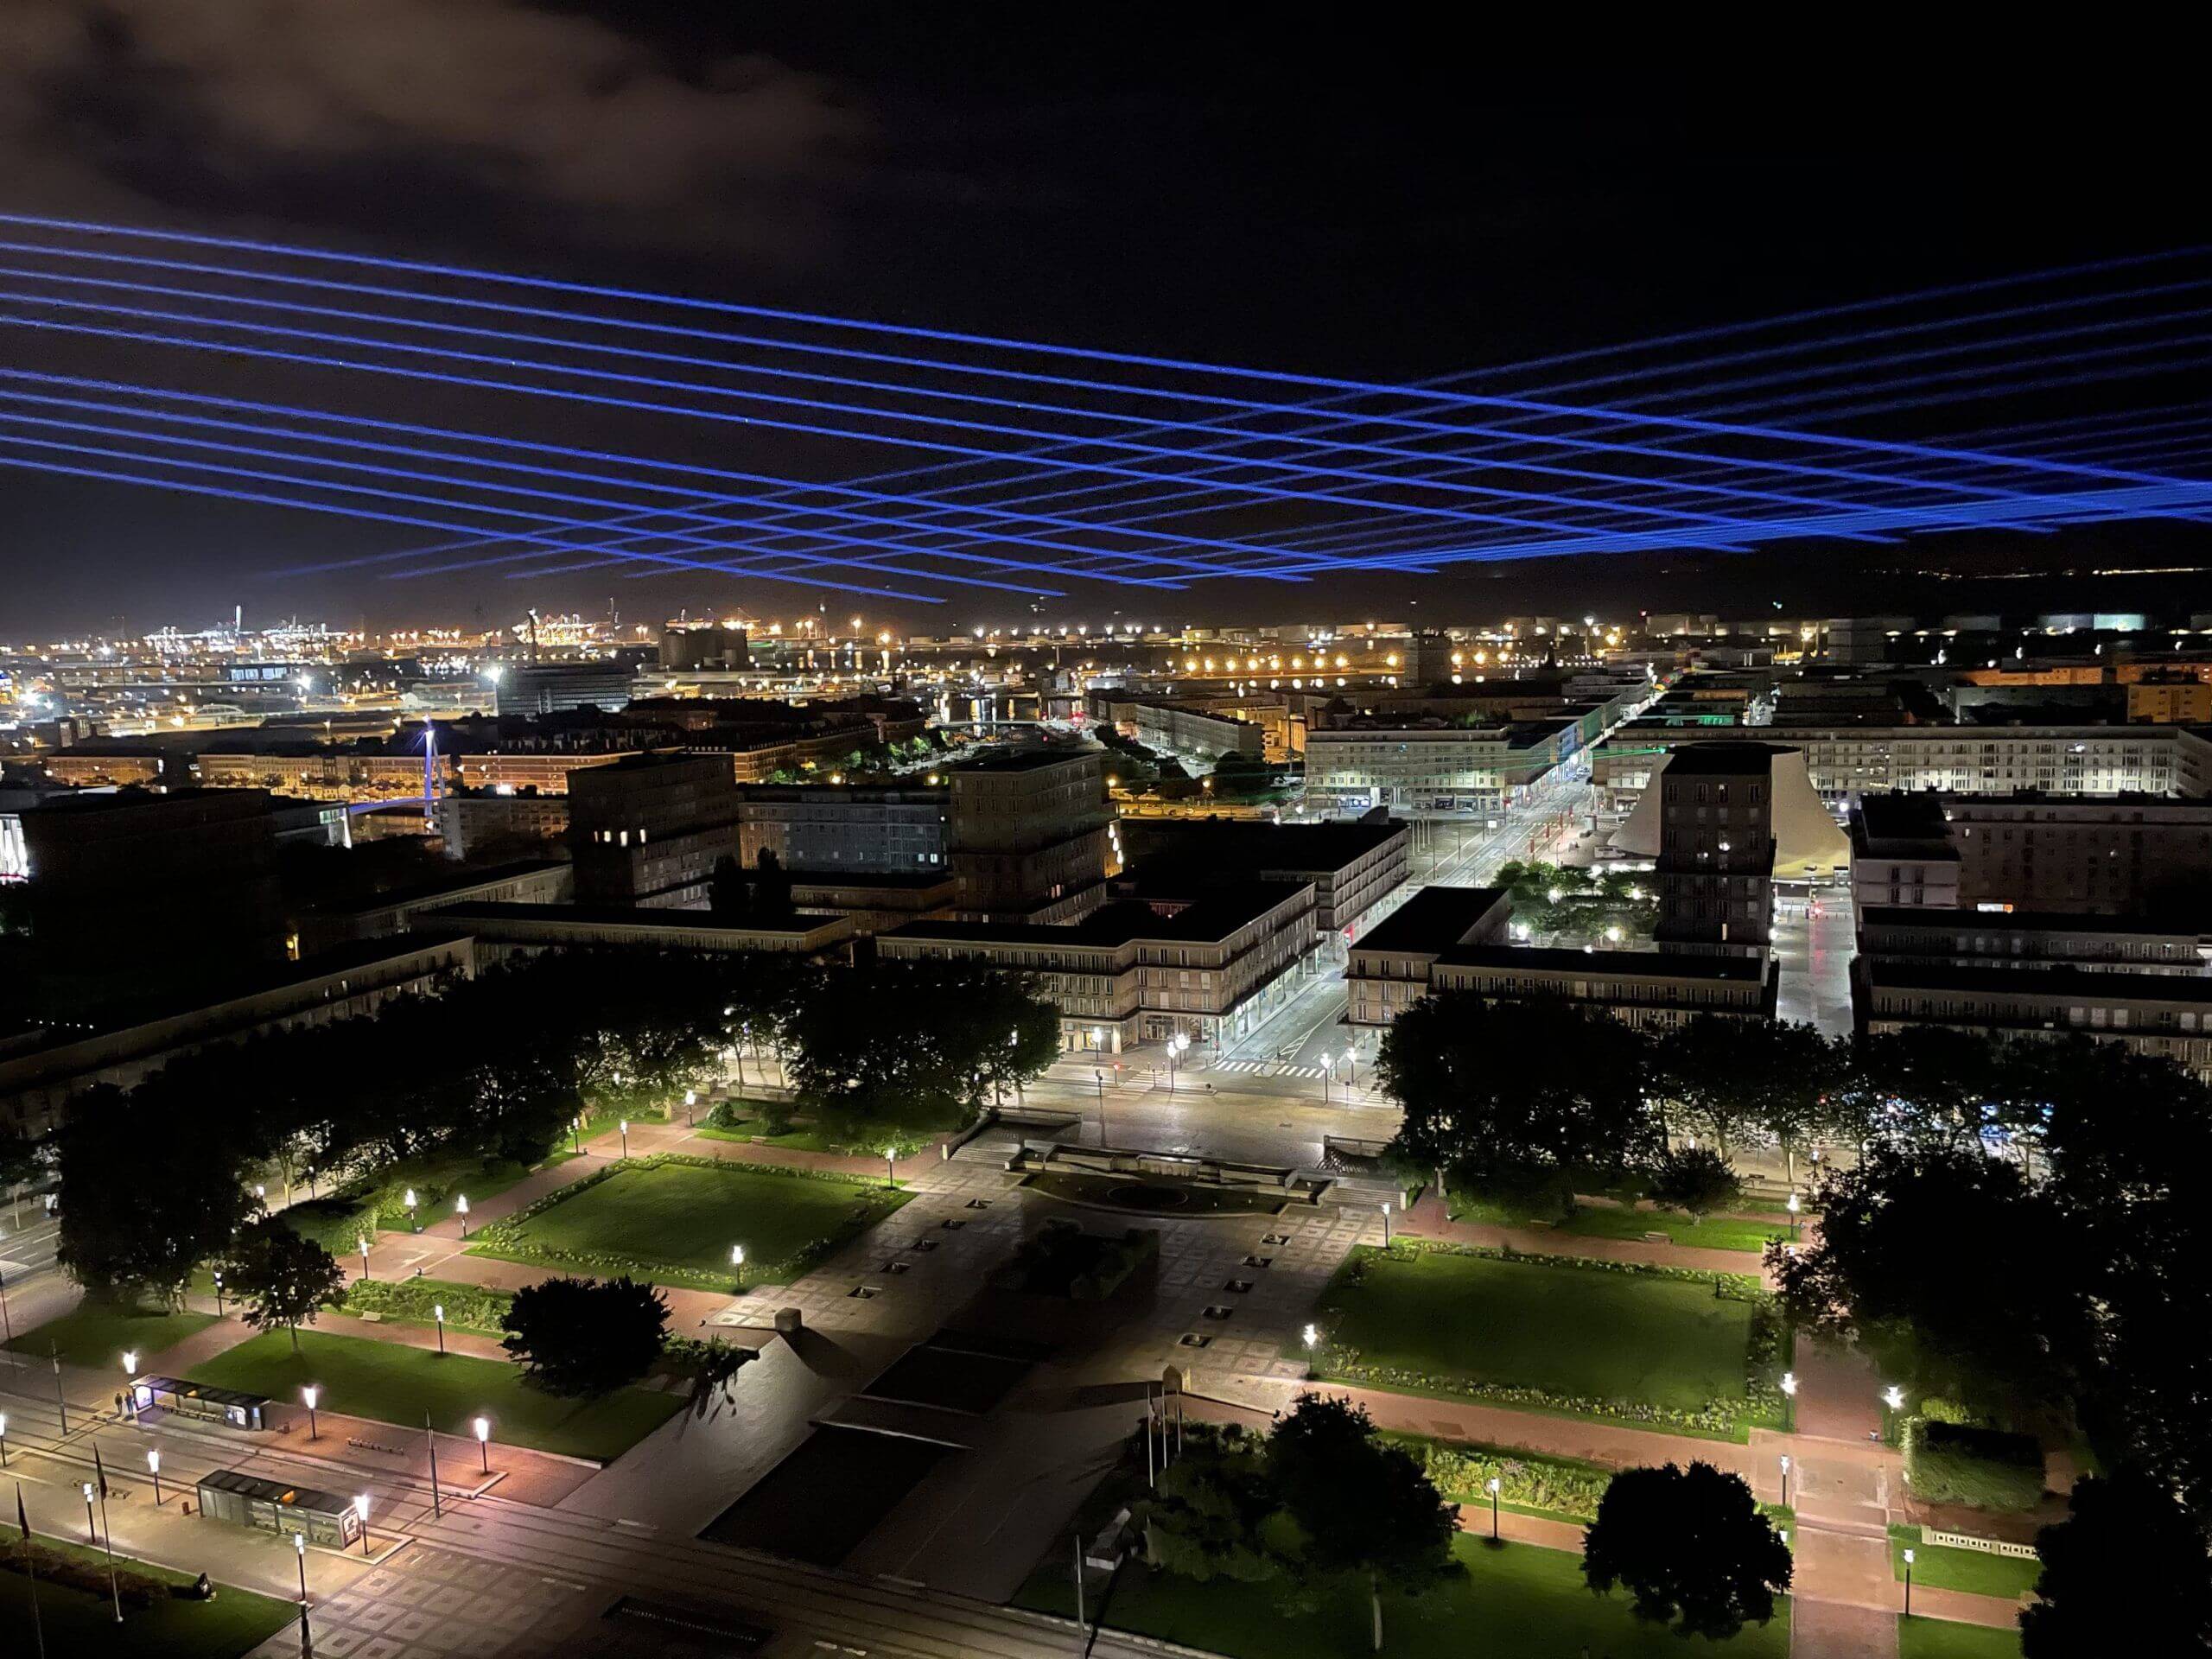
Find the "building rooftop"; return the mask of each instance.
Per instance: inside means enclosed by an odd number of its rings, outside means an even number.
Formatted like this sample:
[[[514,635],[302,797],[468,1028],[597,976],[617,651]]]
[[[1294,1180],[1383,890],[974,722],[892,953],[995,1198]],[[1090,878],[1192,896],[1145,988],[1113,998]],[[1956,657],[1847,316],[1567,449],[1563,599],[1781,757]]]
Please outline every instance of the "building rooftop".
[[[1885,906],[1864,907],[1858,912],[1861,928],[1916,928],[1953,931],[2002,932],[2067,931],[2195,938],[2205,931],[2203,923],[2170,914],[2157,917],[2069,912],[2000,911]]]
[[[1280,870],[1308,873],[1334,872],[1408,832],[1402,822],[1338,822],[1307,824],[1281,824],[1230,819],[1166,820],[1122,819],[1120,829],[1130,866],[1159,867],[1162,871],[1180,867],[1206,867],[1255,873]]]
[[[466,931],[472,922],[482,924],[503,921],[567,923],[587,925],[636,927],[668,931],[699,930],[739,932],[804,934],[838,920],[835,913],[797,913],[788,925],[768,925],[751,918],[722,918],[708,911],[662,907],[546,904],[465,902],[429,912],[421,918],[430,925]]]
[[[1440,954],[1458,945],[1507,899],[1504,888],[1430,886],[1421,888],[1351,947],[1354,951]]]
[[[980,755],[948,763],[947,770],[955,772],[1013,772],[1038,770],[1105,753],[1102,747],[1087,744],[1044,747],[997,748]]]
[[[1440,965],[1476,967],[1545,972],[1624,975],[1628,976],[1686,980],[1716,980],[1758,983],[1766,977],[1769,963],[1762,958],[1674,950],[1637,951],[1468,944],[1444,952],[1438,959]]]
[[[1766,776],[1771,770],[1775,756],[1785,751],[1783,746],[1748,741],[1697,741],[1674,747],[1665,770],[1668,778]]]
[[[1112,949],[1135,938],[1211,943],[1224,938],[1290,899],[1306,883],[1248,880],[1216,883],[1204,899],[1166,913],[1141,900],[1122,900],[1106,905],[1072,925],[976,922],[916,922],[878,936],[885,938]]]
[[[2212,979],[2192,975],[2114,972],[2063,964],[2024,969],[2012,966],[1959,967],[1897,958],[1861,957],[1855,960],[1854,969],[1872,989],[1948,991],[2054,999],[2075,996],[2086,1003],[2120,1001],[2212,1003]]]

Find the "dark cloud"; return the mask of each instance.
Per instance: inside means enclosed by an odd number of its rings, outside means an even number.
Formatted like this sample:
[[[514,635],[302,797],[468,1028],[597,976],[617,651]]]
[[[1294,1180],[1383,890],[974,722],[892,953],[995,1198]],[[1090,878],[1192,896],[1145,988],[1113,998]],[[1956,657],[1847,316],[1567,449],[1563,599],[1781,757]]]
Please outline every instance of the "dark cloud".
[[[832,80],[752,52],[674,56],[582,16],[555,15],[508,0],[10,0],[0,14],[0,149],[10,160],[10,196],[69,212],[213,213],[337,226],[403,221],[516,227],[554,245],[619,245],[630,254],[736,251],[759,265],[799,265],[824,258],[841,181],[855,175],[871,130],[866,113]]]

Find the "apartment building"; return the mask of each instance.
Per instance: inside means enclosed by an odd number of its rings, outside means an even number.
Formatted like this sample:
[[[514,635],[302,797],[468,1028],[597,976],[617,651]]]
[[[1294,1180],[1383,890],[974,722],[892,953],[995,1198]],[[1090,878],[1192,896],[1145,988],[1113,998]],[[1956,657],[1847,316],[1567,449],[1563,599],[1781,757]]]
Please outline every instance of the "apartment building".
[[[1640,1029],[1664,1030],[1700,1014],[1771,1020],[1777,1001],[1779,963],[1751,957],[1674,950],[1605,951],[1484,944],[1458,946],[1439,956],[1430,966],[1430,983],[1437,992],[1467,991],[1494,1000],[1554,999],[1601,1012]]]
[[[448,857],[461,861],[503,848],[565,842],[569,823],[569,801],[565,793],[542,794],[533,788],[520,789],[454,790],[440,797],[433,817]]]
[[[2212,881],[2212,798],[2164,799],[2133,793],[2092,800],[2026,793],[2009,796],[1961,795],[1944,798],[1942,809],[1959,860],[1959,902],[1967,906],[2007,904],[2031,910],[2138,914],[2172,904],[2196,905]]]
[[[1942,798],[1928,793],[1868,795],[1852,809],[1850,825],[1853,898],[1862,912],[1869,906],[1926,906],[1954,910],[1961,901],[1961,860],[1942,809]]]
[[[1510,899],[1503,889],[1432,886],[1421,888],[1349,949],[1346,965],[1347,1022],[1356,1028],[1377,1029],[1391,1025],[1404,1010],[1429,993],[1434,963],[1459,947],[1491,944],[1503,938],[1510,917]]]
[[[1112,853],[1112,814],[1106,791],[1102,748],[997,750],[947,771],[949,847],[963,916],[976,921],[1022,920],[1051,923],[1077,920],[1101,904]]]
[[[570,841],[575,853],[576,899],[584,904],[689,907],[704,903],[712,872],[720,858],[735,856],[739,841],[737,798],[727,760],[720,755],[675,753],[639,756],[575,773],[570,781]]]
[[[1960,968],[2012,968],[2027,969],[2063,967],[2094,971],[2204,976],[2212,960],[2212,925],[2186,918],[2031,911],[1939,910],[1924,907],[1875,906],[1857,911],[1858,955],[1874,960]]]
[[[1323,936],[1353,937],[1373,907],[1406,880],[1409,868],[1410,829],[1406,823],[1378,817],[1351,823],[1282,824],[1220,819],[1131,819],[1119,825],[1125,861],[1137,879],[1152,887],[1172,887],[1193,895],[1211,881],[1254,876],[1267,880],[1309,881],[1316,890],[1315,925]]]
[[[1987,795],[2034,790],[2053,795],[2201,795],[2212,789],[2212,738],[2183,726],[1792,726],[1774,734],[1802,751],[1815,790],[1831,803],[1852,803],[1872,794],[1901,790]],[[1593,780],[1618,797],[1647,788],[1658,754],[1696,738],[1693,733],[1645,729],[1615,734],[1593,752]]]
[[[877,936],[876,950],[884,960],[962,961],[1022,975],[1060,1009],[1063,1049],[1116,1055],[1141,1043],[1162,1043],[1179,1035],[1216,1045],[1240,1038],[1294,992],[1298,968],[1313,950],[1314,893],[1311,884],[1251,880],[1223,883],[1197,902],[1122,900],[1103,906],[1072,925],[921,920]]]
[[[918,783],[908,785],[742,785],[736,789],[741,860],[751,868],[763,852],[771,852],[787,870],[822,874],[925,874],[950,870],[950,786]]]
[[[1376,806],[1432,810],[1492,810],[1501,808],[1580,746],[1582,726],[1580,718],[1515,725],[1464,727],[1435,721],[1410,726],[1363,720],[1307,734],[1306,743],[1307,797],[1317,804],[1340,810],[1364,810]]]
[[[1860,1029],[1876,1035],[1929,1026],[1963,1030],[2000,1039],[2053,1039],[2077,1034],[2123,1044],[2139,1053],[2174,1060],[2200,1078],[2212,1079],[2212,977],[2065,964],[2028,972],[2016,966],[1967,967],[1862,956],[1853,963],[1853,1010]]]
[[[195,769],[201,786],[219,789],[260,789],[308,799],[361,803],[423,796],[426,772],[425,757],[419,752],[372,752],[305,744],[246,751],[210,748],[199,753]],[[442,785],[452,778],[451,760],[438,756],[429,769]]]

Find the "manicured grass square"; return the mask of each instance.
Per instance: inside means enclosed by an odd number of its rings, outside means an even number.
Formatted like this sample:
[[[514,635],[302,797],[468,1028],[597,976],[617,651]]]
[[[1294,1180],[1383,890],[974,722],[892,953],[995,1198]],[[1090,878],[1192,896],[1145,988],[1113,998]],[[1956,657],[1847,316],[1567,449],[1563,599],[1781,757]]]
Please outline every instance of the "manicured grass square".
[[[771,1278],[803,1258],[814,1259],[898,1206],[906,1196],[880,1183],[820,1179],[737,1166],[669,1163],[620,1166],[613,1173],[502,1230],[500,1236],[479,1247],[480,1253],[587,1272],[626,1272],[659,1282],[727,1287],[734,1281],[729,1260],[732,1245],[743,1245],[747,1259],[746,1283]]]
[[[376,1340],[310,1331],[300,1332],[301,1354],[293,1355],[289,1333],[276,1331],[257,1336],[193,1369],[190,1381],[258,1394],[289,1406],[299,1403],[302,1385],[318,1385],[321,1408],[420,1430],[426,1410],[439,1432],[467,1435],[473,1416],[491,1417],[494,1441],[581,1457],[611,1460],[684,1407],[683,1396],[631,1389],[582,1402],[562,1398],[527,1384],[518,1365]]]
[[[46,1356],[52,1343],[65,1363],[100,1370],[113,1370],[120,1380],[122,1354],[130,1351],[139,1355],[139,1370],[144,1372],[148,1358],[217,1322],[213,1315],[193,1313],[169,1313],[88,1295],[75,1311],[19,1335],[8,1346],[14,1351]]]
[[[2003,1629],[1916,1617],[1898,1620],[1898,1659],[2019,1659],[2022,1642],[2017,1628]]]
[[[1550,1395],[1692,1410],[1714,1401],[1745,1400],[1747,1354],[1754,1310],[1745,1300],[1717,1298],[1709,1281],[1427,1250],[1410,1253],[1363,1252],[1357,1282],[1341,1277],[1322,1300],[1322,1321],[1331,1358],[1349,1352],[1363,1365],[1428,1379],[1440,1392],[1466,1383],[1543,1389]],[[1395,1386],[1388,1376],[1376,1376],[1376,1386]]]
[[[212,1602],[177,1599],[156,1601],[145,1608],[128,1607],[124,1624],[117,1625],[109,1598],[62,1586],[42,1575],[36,1587],[38,1617],[48,1655],[114,1655],[119,1659],[235,1659],[297,1621],[294,1605],[226,1585]],[[9,1653],[33,1655],[31,1581],[17,1571],[0,1570],[0,1630],[12,1630]],[[118,1569],[173,1583],[189,1583],[192,1575],[118,1556]],[[40,1535],[39,1544],[105,1568],[105,1553]],[[11,1511],[2,1552],[17,1540]]]
[[[1894,1525],[1889,1528],[1893,1577],[1901,1581],[1905,1574],[1902,1550],[1910,1544],[1915,1550],[1913,1577],[1915,1586],[1953,1590],[2012,1599],[2032,1592],[2041,1570],[2040,1560],[2010,1557],[1951,1547],[1929,1545],[1922,1541],[1920,1528]]]
[[[1770,1240],[1789,1238],[1789,1225],[1712,1216],[1699,1221],[1676,1212],[1584,1205],[1566,1222],[1553,1229],[1552,1236],[1560,1239],[1562,1249],[1572,1249],[1566,1241],[1579,1236],[1642,1239],[1646,1232],[1663,1232],[1673,1243],[1687,1247],[1761,1252]]]
[[[1522,1543],[1491,1549],[1484,1541],[1461,1535],[1452,1548],[1468,1575],[1415,1600],[1385,1593],[1384,1659],[1463,1659],[1472,1654],[1512,1656],[1514,1659],[1580,1659],[1585,1653],[1621,1659],[1784,1659],[1789,1649],[1787,1600],[1769,1625],[1750,1627],[1726,1643],[1682,1637],[1633,1619],[1625,1594],[1596,1597],[1585,1586],[1577,1556]],[[1244,1659],[1336,1659],[1370,1652],[1369,1598],[1357,1586],[1335,1589],[1311,1615],[1285,1608],[1273,1586],[1217,1580],[1204,1582],[1149,1570],[1136,1560],[1122,1568],[1105,1607],[1104,1622],[1113,1628]],[[1071,1565],[1057,1546],[1017,1598],[1018,1605],[1072,1616]]]

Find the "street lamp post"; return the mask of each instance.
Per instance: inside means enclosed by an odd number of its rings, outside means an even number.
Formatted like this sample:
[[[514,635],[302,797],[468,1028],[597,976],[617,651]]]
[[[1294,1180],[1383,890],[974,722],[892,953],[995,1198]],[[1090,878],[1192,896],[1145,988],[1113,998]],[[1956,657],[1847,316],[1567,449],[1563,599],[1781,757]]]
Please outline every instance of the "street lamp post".
[[[1779,1459],[1781,1478],[1781,1506],[1786,1509],[1789,1506],[1789,1478],[1791,1468],[1791,1457],[1785,1452]]]
[[[445,1355],[446,1350],[444,1332],[445,1326],[444,1309],[442,1304],[434,1304],[434,1311],[437,1340],[437,1351],[442,1357]]]
[[[626,1117],[618,1121],[618,1127],[622,1151],[621,1155],[626,1160],[629,1155],[627,1142],[628,1122]]]
[[[1788,1197],[1786,1206],[1790,1217],[1791,1236],[1793,1241],[1796,1240],[1799,1233],[1801,1203],[1798,1194],[1793,1191]]]
[[[306,1385],[301,1389],[305,1407],[309,1415],[310,1427],[309,1441],[314,1441],[320,1436],[316,1414],[319,1389],[316,1385]]]
[[[354,1505],[360,1524],[362,1548],[365,1558],[371,1554],[371,1549],[367,1525],[371,1499],[368,1494],[364,1493],[355,1496]]]
[[[137,1405],[135,1388],[135,1374],[138,1356],[136,1351],[125,1351],[121,1357],[123,1367],[126,1374],[126,1388],[125,1392],[126,1409],[135,1421],[137,1415]]]
[[[1391,1201],[1386,1200],[1381,1205],[1386,1249],[1390,1246],[1392,1240],[1392,1229],[1391,1217],[1393,1206]]]
[[[734,1279],[741,1279],[741,1273],[745,1258],[745,1252],[742,1244],[732,1244],[730,1255],[730,1259]],[[737,1287],[742,1289],[741,1284]]]
[[[49,1344],[50,1362],[54,1376],[61,1433],[66,1436],[68,1432],[66,1396],[63,1390],[60,1365],[55,1344],[50,1338]]]
[[[490,1429],[488,1418],[480,1415],[473,1420],[473,1428],[480,1446],[480,1459],[482,1472],[488,1475],[488,1439]]]
[[[161,1454],[157,1449],[149,1449],[146,1457],[154,1490],[155,1503],[157,1508],[161,1507],[163,1501],[160,1480]]]
[[[1491,1498],[1493,1514],[1493,1526],[1492,1541],[1494,1544],[1501,1542],[1499,1529],[1499,1504],[1501,1484],[1499,1478],[1493,1476],[1487,1480],[1486,1488]]]
[[[357,1236],[357,1246],[361,1262],[361,1279],[365,1281],[370,1278],[370,1257],[371,1242],[365,1234]]]
[[[414,1188],[409,1187],[404,1192],[404,1203],[409,1215],[410,1232],[420,1230],[417,1223],[418,1195]]]
[[[897,1153],[895,1147],[887,1147],[884,1153],[887,1173],[887,1186],[896,1188],[895,1167]]]
[[[442,1518],[442,1512],[439,1481],[435,1435],[429,1413],[425,1411],[425,1430],[429,1457],[429,1468],[432,1493],[434,1517]]]
[[[1884,1422],[1884,1437],[1885,1440],[1891,1438],[1895,1415],[1904,1406],[1904,1395],[1900,1386],[1891,1385],[1884,1389],[1881,1397],[1885,1409]]]
[[[1329,1103],[1330,1078],[1333,1056],[1325,1052],[1320,1058],[1322,1074],[1322,1084],[1325,1106]]]
[[[216,1269],[212,1274],[214,1295],[217,1305],[218,1318],[221,1318],[224,1313],[223,1296],[223,1277],[221,1270]]]
[[[1915,1549],[1908,1546],[1903,1552],[1904,1569],[1904,1616],[1909,1619],[1911,1616],[1911,1600],[1912,1571],[1916,1557]]]
[[[80,1490],[87,1511],[88,1543],[96,1545],[99,1541],[99,1534],[94,1515],[94,1487],[89,1481],[80,1484]]]
[[[458,1194],[455,1204],[461,1237],[466,1240],[469,1205],[465,1194]]]
[[[0,1413],[0,1470],[8,1467],[8,1457],[6,1441],[7,1418],[5,1413]]]
[[[692,1127],[694,1123],[694,1110],[697,1097],[696,1090],[687,1090],[684,1098],[686,1115],[687,1127]]]

